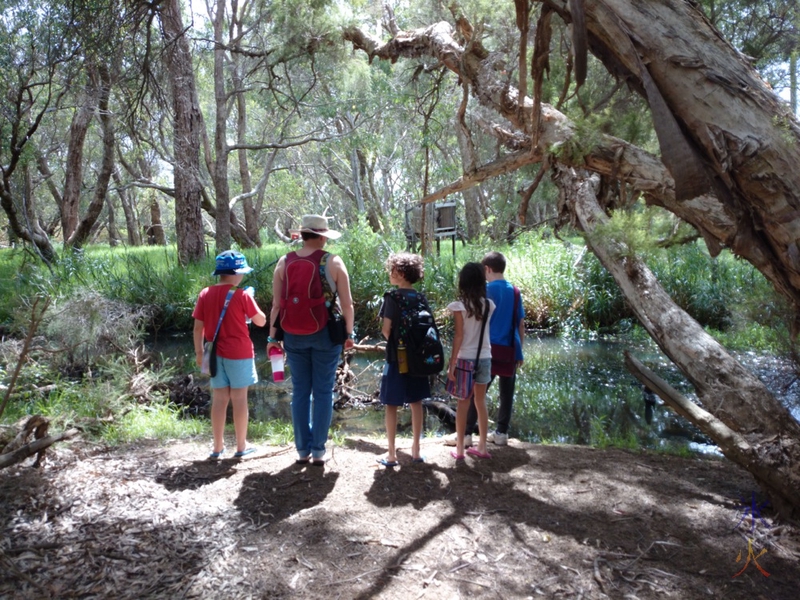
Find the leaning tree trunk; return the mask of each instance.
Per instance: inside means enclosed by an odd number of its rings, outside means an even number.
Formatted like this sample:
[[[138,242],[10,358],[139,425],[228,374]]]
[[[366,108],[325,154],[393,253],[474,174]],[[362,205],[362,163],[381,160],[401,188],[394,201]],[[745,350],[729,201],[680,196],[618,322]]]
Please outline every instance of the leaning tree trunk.
[[[180,0],[167,0],[159,6],[164,40],[167,47],[166,58],[172,92],[174,115],[174,138],[175,225],[177,239],[178,257],[181,264],[198,261],[205,257],[205,249],[201,211],[202,187],[200,176],[200,156],[202,121],[192,67],[191,52],[182,21]]]
[[[71,238],[78,226],[83,173],[83,159],[86,136],[96,108],[97,97],[100,87],[91,77],[91,82],[87,84],[83,101],[76,109],[69,128],[68,145],[66,159],[64,189],[62,196],[61,213],[62,235],[65,241]],[[90,74],[95,71],[90,67]]]
[[[773,505],[785,515],[800,514],[800,426],[766,388],[762,382],[737,361],[668,295],[645,264],[627,251],[623,244],[596,233],[597,227],[608,220],[596,197],[597,176],[579,175],[572,168],[558,167],[556,181],[562,193],[562,212],[574,216],[572,224],[584,232],[587,244],[614,278],[640,322],[666,355],[677,365],[694,387],[704,410],[701,414],[690,406],[675,403],[669,395],[658,393],[665,401],[695,424],[717,444],[725,455],[748,470],[773,500]]]

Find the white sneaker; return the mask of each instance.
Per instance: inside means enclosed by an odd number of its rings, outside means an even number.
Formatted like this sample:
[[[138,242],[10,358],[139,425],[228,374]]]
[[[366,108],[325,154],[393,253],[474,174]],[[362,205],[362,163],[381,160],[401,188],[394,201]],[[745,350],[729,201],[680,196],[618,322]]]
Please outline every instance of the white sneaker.
[[[493,443],[498,446],[506,446],[508,443],[508,434],[503,434],[498,432],[494,432],[487,435],[487,442]]]
[[[451,446],[455,447],[457,444],[457,433],[452,434],[448,435],[443,438],[445,446]],[[472,446],[472,436],[469,434],[464,436],[464,447],[466,448]]]

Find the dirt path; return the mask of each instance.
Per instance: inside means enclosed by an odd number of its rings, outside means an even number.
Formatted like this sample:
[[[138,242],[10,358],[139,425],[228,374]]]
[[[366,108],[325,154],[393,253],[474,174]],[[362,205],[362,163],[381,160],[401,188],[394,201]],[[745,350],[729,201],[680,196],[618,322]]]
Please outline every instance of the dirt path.
[[[7,598],[538,598],[762,598],[796,600],[800,583],[800,528],[775,523],[756,495],[756,522],[737,523],[751,511],[754,482],[724,459],[691,459],[571,446],[542,446],[513,442],[509,447],[493,449],[494,459],[456,464],[437,440],[423,440],[426,464],[411,464],[408,450],[400,451],[401,467],[388,471],[374,462],[385,450],[381,440],[352,438],[334,450],[326,468],[296,466],[291,448],[267,448],[250,460],[207,462],[207,444],[185,443],[106,449],[61,445],[40,473],[24,467],[0,473],[0,597]],[[749,564],[747,538],[755,540]]]

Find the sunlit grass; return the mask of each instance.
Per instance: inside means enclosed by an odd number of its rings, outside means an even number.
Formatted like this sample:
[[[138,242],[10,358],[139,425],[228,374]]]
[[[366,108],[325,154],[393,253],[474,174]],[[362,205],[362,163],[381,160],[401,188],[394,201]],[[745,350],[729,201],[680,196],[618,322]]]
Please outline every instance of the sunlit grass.
[[[101,437],[109,444],[119,444],[145,439],[169,440],[188,439],[202,439],[211,440],[211,427],[209,418],[184,417],[180,408],[167,402],[156,402],[146,405],[135,405],[115,423],[106,428]],[[256,445],[283,446],[293,443],[292,423],[278,420],[262,421],[250,419],[248,425],[248,441]],[[225,429],[226,439],[235,439],[234,424],[228,419]]]
[[[119,444],[144,439],[169,440],[189,438],[204,434],[210,436],[210,422],[206,420],[181,418],[180,409],[167,402],[154,402],[146,405],[136,405],[106,428],[101,437],[105,441],[110,444]]]

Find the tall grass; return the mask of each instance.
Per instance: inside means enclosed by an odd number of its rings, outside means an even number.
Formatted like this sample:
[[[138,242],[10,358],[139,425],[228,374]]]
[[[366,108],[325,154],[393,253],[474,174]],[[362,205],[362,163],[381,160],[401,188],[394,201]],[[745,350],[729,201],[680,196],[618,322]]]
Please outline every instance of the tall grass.
[[[484,239],[470,245],[457,244],[455,257],[446,243],[440,255],[433,251],[426,256],[425,277],[419,285],[441,317],[445,306],[454,299],[457,273],[466,261],[479,261],[488,249],[501,250],[508,258],[506,277],[521,288],[528,326],[564,335],[623,330],[630,326],[632,315],[614,281],[594,256],[576,239],[571,242],[543,236],[540,232],[526,232],[510,246],[496,247]],[[115,249],[104,246],[92,246],[81,252],[64,254],[51,272],[18,251],[0,250],[0,274],[5,274],[0,292],[0,317],[8,324],[22,296],[37,294],[35,281],[47,280],[53,294],[64,296],[76,293],[80,287],[90,288],[111,299],[150,309],[150,329],[170,328],[186,330],[192,326],[191,312],[200,289],[213,282],[214,257],[184,267],[177,263],[175,247],[146,247]],[[752,266],[725,252],[713,260],[700,242],[664,250],[647,250],[645,260],[675,301],[704,326],[726,335],[739,330],[746,339],[752,333],[761,345],[780,343],[787,336],[759,333],[756,324],[785,331],[787,308],[768,283]],[[362,334],[375,334],[379,329],[376,317],[383,293],[390,287],[383,263],[391,252],[405,249],[403,232],[374,233],[362,217],[339,241],[329,243],[328,250],[341,255],[348,268],[356,311],[357,330]],[[275,262],[289,250],[285,244],[275,244],[244,252],[254,270],[242,284],[255,286],[257,302],[267,311],[272,301],[272,280]]]

